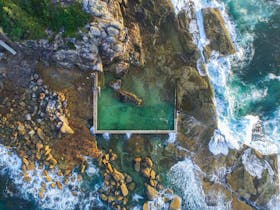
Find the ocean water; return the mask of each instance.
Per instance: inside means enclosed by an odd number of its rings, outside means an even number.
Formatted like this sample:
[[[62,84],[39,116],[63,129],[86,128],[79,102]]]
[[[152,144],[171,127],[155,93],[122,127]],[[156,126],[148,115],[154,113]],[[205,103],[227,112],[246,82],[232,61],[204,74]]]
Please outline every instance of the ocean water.
[[[236,49],[236,54],[229,56],[220,56],[218,52],[214,52],[209,60],[205,62],[207,67],[207,72],[213,86],[215,94],[215,101],[217,109],[218,127],[209,144],[209,149],[215,154],[227,154],[230,147],[238,149],[245,143],[257,149],[264,154],[278,153],[279,149],[280,135],[280,110],[279,106],[280,100],[280,81],[279,50],[280,44],[279,40],[280,24],[280,1],[256,0],[225,0],[221,1],[213,0],[172,0],[176,10],[184,9],[188,10],[186,5],[192,2],[196,11],[197,25],[197,30],[193,29],[193,33],[194,41],[202,52],[204,46],[208,43],[207,38],[203,29],[203,21],[201,13],[202,8],[212,7],[219,8],[225,20],[226,26],[230,33]],[[206,61],[203,57],[201,60]]]
[[[193,42],[197,45],[201,52],[201,57],[198,62],[198,69],[201,75],[208,75],[214,89],[215,95],[214,99],[217,109],[218,127],[209,143],[209,149],[215,155],[222,154],[226,156],[230,148],[234,148],[239,149],[244,144],[250,145],[264,154],[279,154],[280,136],[280,58],[280,1],[257,0],[172,0],[176,13],[183,9],[189,13],[188,5],[194,5],[195,17],[197,20],[190,24],[190,29],[193,35]],[[220,56],[218,52],[214,52],[208,62],[203,56],[203,48],[208,42],[204,29],[201,9],[210,7],[219,8],[221,12],[236,48],[236,54],[228,56]],[[192,174],[196,170],[193,163],[186,159],[187,165],[183,162],[178,163],[172,167],[169,174],[171,177],[171,183],[177,187],[183,199],[183,204],[192,201],[186,209],[209,209],[203,198],[205,196],[199,187],[199,180],[192,180]],[[271,200],[268,205],[268,209],[279,209],[279,196]],[[221,206],[216,206],[215,209],[231,209],[230,204],[221,202]],[[193,192],[183,187],[191,180],[192,188],[197,189]],[[201,63],[205,63],[207,68],[206,72],[200,69]],[[223,197],[217,197],[218,201]]]
[[[78,180],[78,174],[74,170],[67,185],[63,184],[64,180],[64,177],[59,176],[56,170],[48,173],[52,180],[52,182],[60,182],[62,185],[62,189],[51,187],[51,182],[46,182],[43,174],[44,172],[44,168],[40,168],[37,164],[35,170],[29,171],[27,173],[31,179],[29,182],[24,181],[23,172],[21,169],[22,163],[21,159],[14,153],[11,150],[0,144],[0,181],[1,185],[0,192],[0,207],[4,210],[27,210],[36,209],[40,210],[47,209],[63,210],[68,209],[91,209],[94,205],[102,209],[103,204],[100,200],[96,191],[102,187],[102,182],[98,173],[98,169],[90,158],[86,157],[88,164],[89,164],[83,176],[83,180]],[[46,183],[46,189],[43,197],[41,198],[38,193],[42,190],[41,183]]]
[[[114,95],[114,91],[110,87],[106,86],[102,89],[98,99],[98,130],[174,130],[174,89],[172,89],[172,99],[166,100],[167,94],[165,94],[164,79],[152,79],[155,75],[148,75],[147,69],[146,70],[135,75],[129,75],[129,79],[125,81],[123,85],[125,90],[128,90],[135,94],[143,100],[143,103],[140,107],[133,104],[120,102]],[[106,83],[109,83],[110,79],[108,79],[110,75],[106,74]]]

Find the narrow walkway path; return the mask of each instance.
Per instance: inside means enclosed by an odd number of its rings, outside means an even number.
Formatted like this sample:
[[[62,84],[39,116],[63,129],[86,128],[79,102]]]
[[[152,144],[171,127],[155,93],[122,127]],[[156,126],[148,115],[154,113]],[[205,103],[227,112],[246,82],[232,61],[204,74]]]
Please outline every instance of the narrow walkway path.
[[[98,83],[98,73],[94,73],[93,91],[93,126],[95,129],[96,132],[97,130],[97,119],[98,111],[97,113],[98,99],[99,90]]]
[[[11,53],[11,54],[16,55],[16,51],[9,46],[9,45],[4,42],[5,41],[0,40],[0,46],[1,46]]]

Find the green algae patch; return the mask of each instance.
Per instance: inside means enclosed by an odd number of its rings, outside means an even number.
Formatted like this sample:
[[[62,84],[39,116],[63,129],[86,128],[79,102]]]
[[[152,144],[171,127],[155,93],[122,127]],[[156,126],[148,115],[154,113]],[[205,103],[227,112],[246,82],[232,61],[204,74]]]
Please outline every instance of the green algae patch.
[[[107,86],[103,87],[98,98],[97,130],[109,130],[149,130],[174,130],[174,105],[175,91],[171,84],[169,88],[173,90],[171,91],[165,91],[164,80],[151,78],[143,73],[136,74],[127,75],[127,77],[124,81],[124,88],[134,93],[138,96],[143,99],[143,104],[139,106],[129,103],[125,103],[121,102],[117,99],[113,90]],[[108,77],[105,82],[108,83]],[[171,94],[167,93],[171,92]]]
[[[82,6],[80,2],[75,2],[67,6],[63,6],[59,4],[55,4],[50,0],[0,0],[0,26],[3,28],[4,32],[8,34],[10,38],[16,41],[20,40],[31,39],[38,39],[47,37],[45,30],[48,29],[53,31],[57,33],[63,31],[63,35],[67,37],[74,36],[77,31],[79,27],[83,27],[90,19],[90,15],[86,13],[82,10]]]

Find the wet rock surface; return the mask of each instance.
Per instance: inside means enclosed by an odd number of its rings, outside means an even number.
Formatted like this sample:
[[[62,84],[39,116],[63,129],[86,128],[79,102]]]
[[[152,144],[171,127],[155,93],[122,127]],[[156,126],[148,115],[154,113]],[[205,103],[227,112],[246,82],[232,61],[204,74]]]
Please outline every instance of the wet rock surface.
[[[239,164],[236,168],[231,174],[227,176],[227,180],[230,185],[234,191],[238,193],[238,195],[250,201],[254,202],[257,207],[264,207],[270,200],[272,195],[277,193],[278,191],[278,174],[276,174],[277,168],[275,165],[277,161],[276,156],[264,156],[260,158],[256,156],[257,152],[250,148],[245,150],[242,156],[242,164]],[[254,173],[252,173],[251,167],[254,167]],[[248,163],[246,160],[247,158],[251,160]]]
[[[120,90],[122,89],[115,91],[115,94],[118,99],[122,102],[127,103],[132,103],[139,106],[140,105],[143,103],[142,99],[139,98],[139,97],[132,93],[125,90]]]
[[[204,24],[206,35],[210,42],[206,47],[205,52],[206,50],[206,57],[209,58],[211,54],[212,51],[214,50],[218,52],[222,55],[229,55],[234,53],[235,49],[233,44],[229,33],[225,25],[225,23],[221,14],[220,13],[219,9],[215,8],[208,8],[202,10],[204,20]]]
[[[124,90],[121,88],[122,84],[122,80],[120,79],[119,79],[115,81],[114,80],[110,81],[109,86],[114,90],[115,96],[118,100],[124,103],[130,103],[140,106],[138,105],[142,105],[143,101],[143,100],[133,93],[126,90]]]

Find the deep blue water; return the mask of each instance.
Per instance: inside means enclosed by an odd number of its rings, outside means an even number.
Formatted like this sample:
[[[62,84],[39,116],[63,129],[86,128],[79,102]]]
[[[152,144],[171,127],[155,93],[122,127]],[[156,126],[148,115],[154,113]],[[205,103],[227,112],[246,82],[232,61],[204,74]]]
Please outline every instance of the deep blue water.
[[[230,15],[237,27],[237,40],[240,46],[247,50],[247,63],[244,65],[238,65],[238,63],[232,68],[233,76],[229,81],[228,85],[230,89],[234,89],[237,96],[233,98],[235,106],[234,112],[238,118],[248,115],[258,116],[263,122],[266,134],[272,141],[280,141],[279,135],[280,123],[280,90],[280,9],[279,2],[263,0],[254,1],[250,0],[242,1],[225,0]]]

